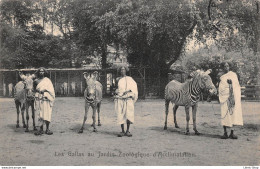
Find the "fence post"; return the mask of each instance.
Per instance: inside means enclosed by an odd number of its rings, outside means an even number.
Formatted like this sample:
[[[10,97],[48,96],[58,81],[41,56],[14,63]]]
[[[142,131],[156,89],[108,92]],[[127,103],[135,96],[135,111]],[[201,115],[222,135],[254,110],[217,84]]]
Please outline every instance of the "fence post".
[[[68,71],[68,77],[67,84],[68,82],[67,91],[67,95],[70,95],[70,71]]]
[[[19,72],[15,71],[16,79],[16,83],[18,83],[18,73]]]
[[[143,97],[145,100],[146,92],[146,82],[145,84],[146,80],[146,77],[145,79],[146,75],[145,73],[146,73],[145,69],[144,67],[144,71],[143,84],[143,90],[144,94],[143,92]]]
[[[2,79],[3,87],[3,96],[7,95],[6,94],[6,91],[5,80],[4,81],[5,77],[4,72],[2,74],[3,81]]]
[[[80,96],[82,93],[82,77],[83,75],[82,74],[84,73],[80,72]]]
[[[55,90],[57,93],[58,94],[57,90],[58,92],[57,88],[56,77],[56,71],[53,73],[55,73],[54,76],[55,74],[54,81]]]

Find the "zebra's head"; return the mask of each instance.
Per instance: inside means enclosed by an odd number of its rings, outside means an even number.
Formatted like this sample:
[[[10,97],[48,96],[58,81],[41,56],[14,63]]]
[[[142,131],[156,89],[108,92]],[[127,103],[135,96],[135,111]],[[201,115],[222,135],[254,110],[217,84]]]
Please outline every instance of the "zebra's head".
[[[95,73],[90,74],[86,72],[83,73],[83,74],[86,81],[86,88],[84,94],[84,96],[87,102],[92,103],[93,103],[96,98],[96,85],[95,83],[96,79],[96,75]]]
[[[35,77],[34,73],[33,75],[31,75],[28,73],[25,75],[20,72],[19,71],[20,78],[24,81],[22,81],[24,85],[24,89],[26,93],[26,97],[28,98],[32,98],[34,97],[33,86],[33,82]]]
[[[212,81],[211,77],[208,75],[211,73],[211,69],[207,70],[206,72],[202,71],[199,72],[198,75],[200,78],[200,82],[199,80],[200,87],[201,89],[205,89],[209,91],[210,95],[215,95],[217,94],[217,90]]]

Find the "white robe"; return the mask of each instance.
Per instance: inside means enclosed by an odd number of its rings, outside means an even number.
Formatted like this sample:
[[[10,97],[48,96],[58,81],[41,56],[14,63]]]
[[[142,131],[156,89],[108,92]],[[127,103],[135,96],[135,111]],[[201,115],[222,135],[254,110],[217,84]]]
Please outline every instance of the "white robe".
[[[36,91],[35,98],[35,109],[37,113],[39,118],[39,122],[41,122],[44,120],[51,122],[51,119],[52,109],[55,97],[55,94],[53,85],[50,79],[46,77],[37,85],[36,90],[41,91],[45,89],[48,91],[43,93],[45,94],[41,94],[37,92]]]
[[[221,106],[221,123],[223,126],[232,127],[234,126],[232,125],[243,125],[242,109],[241,104],[241,89],[237,76],[234,72],[230,71],[229,72],[221,76],[220,79],[221,80],[219,86],[219,99]],[[227,84],[227,79],[231,79],[232,80],[232,84],[234,97],[235,104],[233,108],[229,109],[228,106],[228,99],[230,95],[229,86],[228,82]]]
[[[138,91],[136,82],[134,81],[132,77],[127,76],[122,78],[121,78],[118,83],[118,97],[116,97],[115,102],[115,111],[117,114],[117,122],[118,124],[122,124],[126,123],[126,120],[128,120],[132,123],[134,123],[134,103],[137,101],[138,97]],[[123,93],[130,90],[132,91],[124,95]]]

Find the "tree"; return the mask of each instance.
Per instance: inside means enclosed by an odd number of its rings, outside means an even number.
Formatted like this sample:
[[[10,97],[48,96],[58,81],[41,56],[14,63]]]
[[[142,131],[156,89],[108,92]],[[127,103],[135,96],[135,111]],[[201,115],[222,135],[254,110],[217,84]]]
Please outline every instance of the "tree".
[[[118,48],[124,48],[127,52],[128,61],[134,66],[138,67],[147,66],[163,71],[163,68],[169,68],[181,55],[184,51],[188,41],[191,37],[195,37],[198,43],[208,44],[207,39],[213,39],[217,46],[228,51],[241,50],[243,45],[245,44],[256,53],[259,51],[259,0],[232,1],[230,0],[185,0],[181,1],[163,0],[104,0],[99,1],[91,0],[50,0],[46,1],[16,0],[3,0],[1,3],[1,20],[6,24],[10,24],[14,32],[19,32],[19,34],[9,32],[12,37],[7,42],[6,35],[1,39],[5,46],[9,43],[20,43],[20,49],[22,44],[17,38],[23,37],[28,44],[33,45],[30,50],[30,56],[38,56],[36,51],[42,54],[43,51],[34,49],[38,46],[34,40],[29,38],[33,30],[32,26],[37,24],[33,21],[42,17],[43,23],[43,31],[45,24],[49,23],[57,26],[63,35],[59,41],[59,45],[65,45],[61,48],[66,50],[72,59],[84,60],[88,56],[102,55],[102,67],[106,68],[107,45],[112,45]],[[51,38],[38,30],[41,36],[37,35],[35,40],[45,41]],[[29,50],[22,48],[20,55]],[[8,51],[11,45],[8,46],[2,52]],[[57,39],[51,37],[55,43]],[[8,32],[6,29],[2,34]],[[72,50],[77,56],[71,53]],[[69,60],[66,56],[64,60]]]
[[[113,36],[108,28],[110,23],[106,22],[103,18],[110,12],[115,10],[116,6],[121,0],[103,0],[99,1],[91,0],[80,0],[78,1],[74,1],[72,4],[74,10],[72,19],[73,25],[73,39],[74,41],[82,52],[82,56],[91,55],[95,56],[94,52],[100,54],[102,58],[102,67],[105,68],[107,67],[106,59],[107,53],[107,45],[113,44]]]
[[[39,10],[37,4],[39,3],[37,2],[27,0],[23,0],[15,1],[17,0],[5,1],[7,0],[1,2],[0,6],[1,10],[0,35],[1,39],[0,49],[1,59],[1,68],[18,68],[47,66],[52,67],[71,67],[71,62],[72,54],[70,48],[70,42],[65,38],[60,37],[51,35],[46,35],[42,26],[38,24],[36,24],[35,20],[39,19]]]
[[[123,47],[125,47],[128,52],[128,59],[131,64],[137,66],[148,66],[160,68],[161,67],[168,67],[177,60],[182,50],[186,40],[186,38],[193,30],[197,22],[194,15],[192,13],[192,7],[188,1],[180,1],[182,2],[174,1],[150,1],[142,0],[140,1],[124,1],[119,4],[114,12],[106,13],[103,18],[103,23],[109,23],[106,26],[114,36],[112,40],[115,44],[119,44]]]
[[[10,24],[14,27],[17,27],[25,29],[28,25],[29,22],[33,21],[35,12],[36,12],[34,8],[33,7],[33,1],[31,0],[22,0],[24,1],[16,0],[3,0],[1,3],[0,9],[1,13],[1,21],[6,21],[4,22]]]
[[[257,66],[257,58],[253,51],[248,49],[247,47],[243,47],[242,52],[238,51],[232,51],[228,52],[224,49],[220,49],[215,45],[210,45],[212,46],[208,47],[201,48],[195,52],[190,53],[186,54],[186,56],[181,57],[183,70],[188,74],[198,68],[206,70],[208,69],[212,69],[212,73],[210,75],[214,84],[216,85],[219,80],[218,73],[222,72],[223,71],[221,65],[224,61],[228,61],[233,64],[232,65],[232,71],[236,72],[239,78],[241,86],[242,85],[246,85],[249,80],[255,78],[259,71],[259,69]]]
[[[65,39],[71,39],[72,32],[72,22],[71,24],[72,18],[71,19],[72,13],[72,8],[71,4],[72,0],[48,0],[46,1],[38,0],[37,5],[38,13],[41,18],[42,16],[43,24],[43,28],[45,24],[51,24],[52,34],[53,34],[54,25],[57,27],[62,34]]]

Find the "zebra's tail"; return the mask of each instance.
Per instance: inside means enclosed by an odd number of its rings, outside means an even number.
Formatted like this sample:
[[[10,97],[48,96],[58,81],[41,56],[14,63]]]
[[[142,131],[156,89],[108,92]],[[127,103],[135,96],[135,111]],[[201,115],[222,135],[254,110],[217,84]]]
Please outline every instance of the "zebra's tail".
[[[169,102],[170,102],[167,98],[167,93],[168,91],[166,86],[165,90],[165,94],[164,98],[165,102],[165,121],[164,130],[168,129],[167,128],[167,120],[169,109]]]

